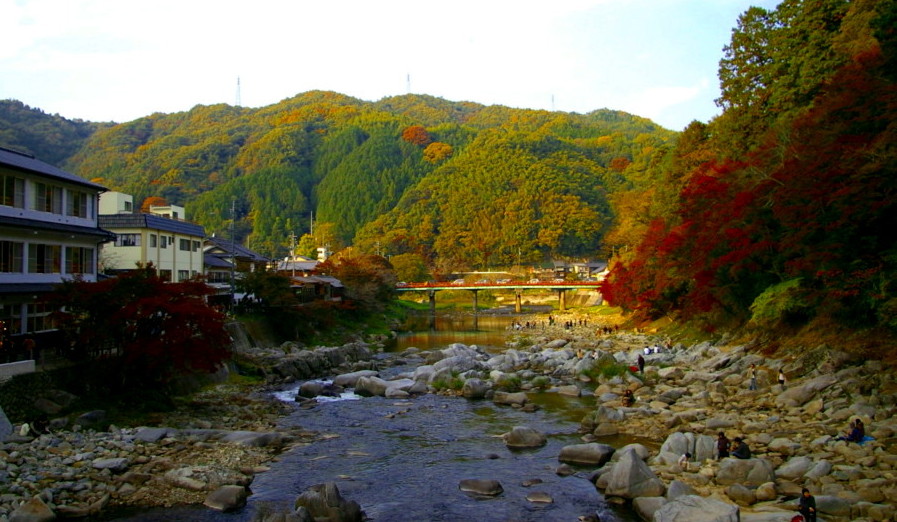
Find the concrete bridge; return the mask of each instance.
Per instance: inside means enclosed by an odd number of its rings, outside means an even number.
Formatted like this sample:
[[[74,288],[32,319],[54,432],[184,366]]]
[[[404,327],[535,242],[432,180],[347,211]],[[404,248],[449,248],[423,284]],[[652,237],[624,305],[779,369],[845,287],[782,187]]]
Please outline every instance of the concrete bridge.
[[[482,290],[515,290],[515,311],[519,314],[522,310],[522,292],[527,289],[547,289],[558,292],[559,298],[559,310],[563,312],[566,308],[566,291],[583,289],[597,291],[601,282],[591,281],[557,281],[515,282],[506,282],[456,283],[449,282],[399,283],[396,287],[396,291],[403,292],[415,291],[420,292],[428,292],[431,311],[435,314],[436,292],[443,290],[467,290],[473,292],[474,302],[474,312],[477,312],[478,292]]]

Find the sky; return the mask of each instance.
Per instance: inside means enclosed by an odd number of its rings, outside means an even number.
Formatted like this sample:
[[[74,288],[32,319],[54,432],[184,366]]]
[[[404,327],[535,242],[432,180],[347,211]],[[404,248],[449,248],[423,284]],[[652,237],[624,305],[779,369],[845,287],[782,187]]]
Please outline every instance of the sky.
[[[604,108],[621,110],[650,119],[671,130],[682,130],[691,120],[708,121],[720,113],[714,101],[719,96],[718,65],[739,15],[753,5],[773,10],[779,0],[459,0],[444,2],[417,0],[256,0],[243,2],[195,0],[0,0],[0,99],[14,99],[45,112],[75,120],[126,122],[153,114],[186,111],[197,105],[226,104],[260,108],[311,90],[334,91],[368,101],[410,93],[491,105],[582,113]]]

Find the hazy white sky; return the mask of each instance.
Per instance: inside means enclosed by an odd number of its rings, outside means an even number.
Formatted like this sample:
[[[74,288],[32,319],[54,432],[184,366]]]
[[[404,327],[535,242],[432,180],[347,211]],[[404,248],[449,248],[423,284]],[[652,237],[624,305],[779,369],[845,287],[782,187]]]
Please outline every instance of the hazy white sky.
[[[242,106],[262,107],[310,90],[331,90],[370,101],[410,92],[437,96],[449,100],[584,113],[601,108],[619,109],[646,117],[670,129],[681,130],[693,119],[707,121],[718,113],[718,64],[739,15],[752,5],[773,9],[779,0],[458,0],[440,2],[401,0],[256,0],[252,1],[160,0],[137,2],[125,0],[0,0],[0,99],[16,99],[48,113],[94,121],[128,121],[157,112],[182,112],[199,104],[236,103],[238,76]]]

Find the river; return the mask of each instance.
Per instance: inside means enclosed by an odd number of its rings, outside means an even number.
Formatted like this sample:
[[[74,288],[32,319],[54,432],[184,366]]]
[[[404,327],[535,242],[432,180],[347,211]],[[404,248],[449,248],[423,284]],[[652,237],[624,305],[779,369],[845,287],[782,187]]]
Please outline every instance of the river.
[[[569,398],[549,393],[535,393],[530,398],[542,408],[530,413],[484,401],[473,401],[430,394],[406,400],[352,397],[318,404],[313,409],[297,409],[281,421],[283,426],[296,426],[332,435],[324,441],[292,450],[280,456],[268,472],[256,475],[247,507],[239,512],[225,514],[199,507],[152,510],[115,520],[149,521],[174,520],[223,521],[249,521],[256,513],[288,510],[301,492],[315,484],[334,481],[345,498],[357,501],[370,520],[387,522],[416,521],[575,521],[579,516],[598,513],[602,520],[637,521],[629,510],[608,506],[588,478],[592,468],[577,469],[574,475],[563,477],[557,474],[559,450],[565,445],[580,443],[579,420],[594,403],[593,397]],[[400,335],[390,350],[401,351],[411,346],[423,349],[438,349],[451,343],[478,344],[491,351],[502,349],[508,326],[518,319],[508,315],[479,315],[475,329],[472,316],[439,317],[433,326]],[[498,436],[519,425],[532,427],[548,435],[548,444],[540,449],[511,452]],[[459,481],[470,478],[499,480],[505,490],[499,497],[484,500],[472,498],[459,490]],[[535,491],[547,493],[554,502],[540,505],[527,500],[526,495]],[[289,400],[295,394],[290,388],[279,395]],[[524,482],[540,482],[525,488]]]

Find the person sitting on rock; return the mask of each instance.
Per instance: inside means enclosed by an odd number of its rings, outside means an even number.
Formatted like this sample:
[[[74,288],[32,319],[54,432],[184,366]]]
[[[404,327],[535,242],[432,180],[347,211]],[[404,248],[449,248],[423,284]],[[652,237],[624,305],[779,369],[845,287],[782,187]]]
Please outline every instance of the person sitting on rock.
[[[633,394],[632,390],[626,389],[623,395],[622,404],[626,407],[630,407],[634,404],[635,398]]]
[[[737,437],[734,439],[733,446],[731,452],[731,456],[740,459],[749,459],[752,457],[750,449],[741,437]]]
[[[688,451],[679,458],[678,463],[680,468],[684,471],[688,471],[689,467],[689,461],[692,455]]]
[[[729,457],[730,453],[730,440],[726,436],[724,432],[720,431],[718,434],[717,444],[718,460]]]
[[[864,427],[861,420],[858,419],[850,422],[849,427],[844,436],[838,437],[838,440],[843,440],[849,442],[861,443],[864,438]]]

